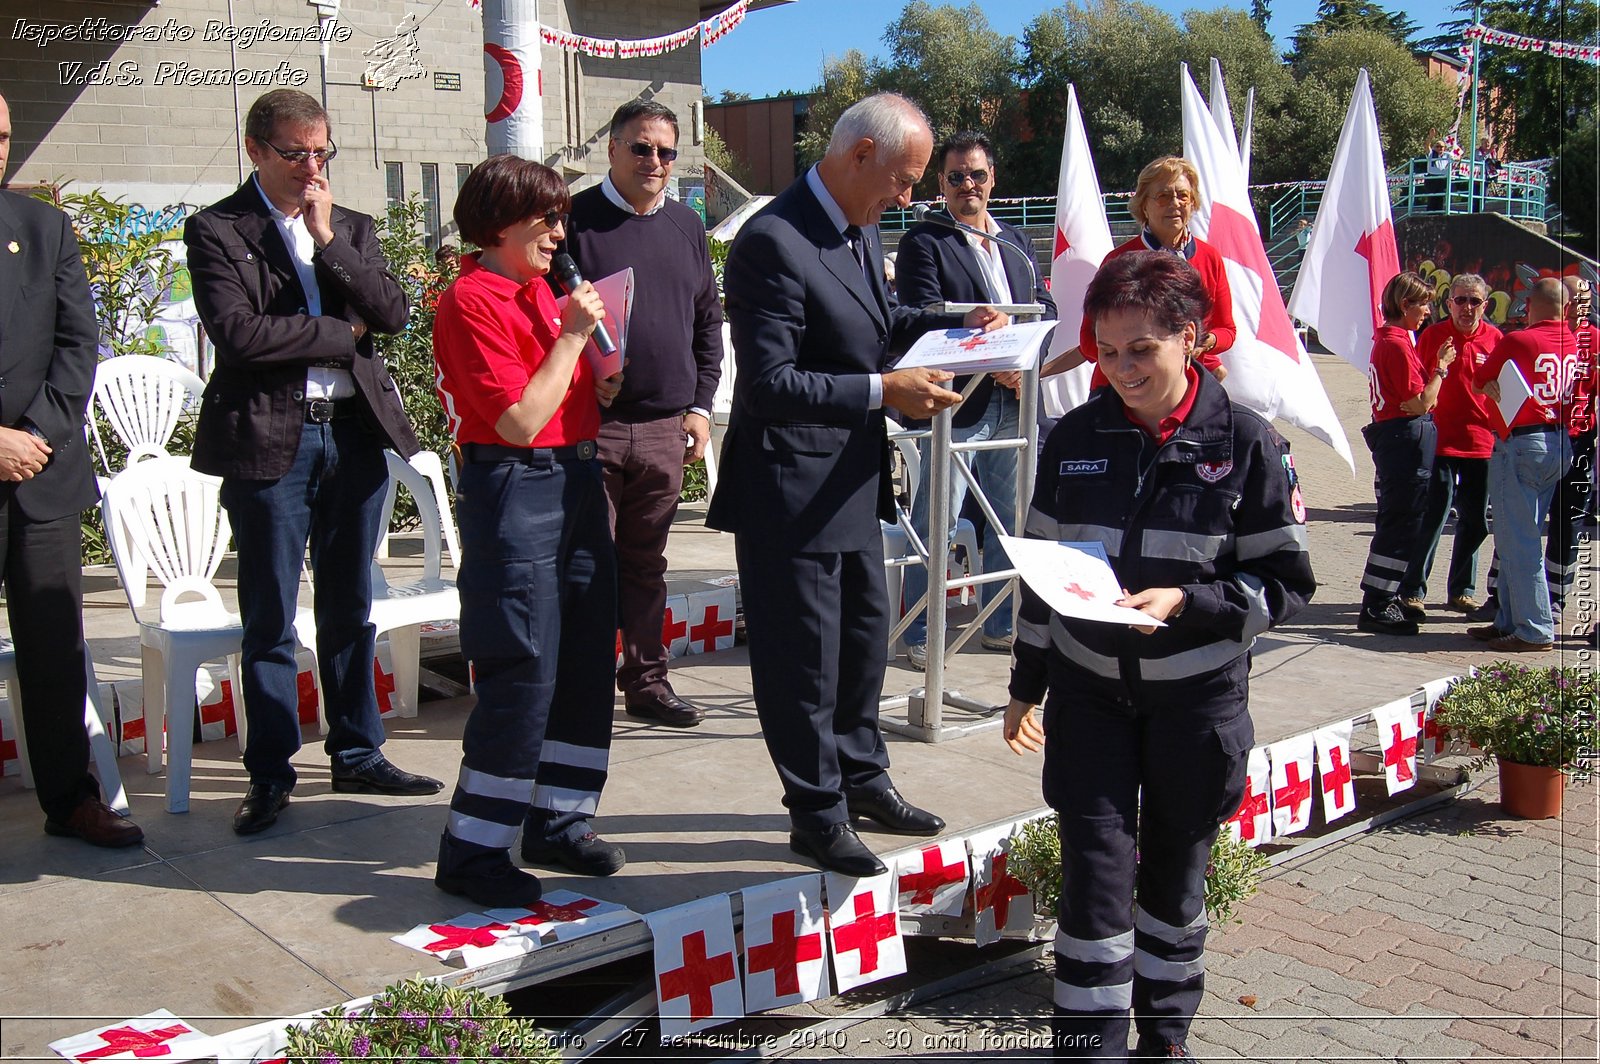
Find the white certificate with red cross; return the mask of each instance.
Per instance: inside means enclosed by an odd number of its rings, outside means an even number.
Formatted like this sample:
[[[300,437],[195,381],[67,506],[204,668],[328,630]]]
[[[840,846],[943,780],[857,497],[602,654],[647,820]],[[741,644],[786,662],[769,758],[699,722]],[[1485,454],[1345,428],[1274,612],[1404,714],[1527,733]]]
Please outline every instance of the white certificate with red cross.
[[[1029,370],[1036,363],[1043,340],[1057,324],[1052,321],[1014,323],[990,332],[969,328],[934,330],[925,333],[896,364],[895,369],[926,367],[962,373]]]
[[[1109,623],[1161,627],[1165,624],[1135,609],[1114,604],[1124,596],[1119,581],[1109,564],[1102,544],[1098,542],[1061,542],[1000,536],[1000,542],[1025,583],[1057,613],[1068,617]]]

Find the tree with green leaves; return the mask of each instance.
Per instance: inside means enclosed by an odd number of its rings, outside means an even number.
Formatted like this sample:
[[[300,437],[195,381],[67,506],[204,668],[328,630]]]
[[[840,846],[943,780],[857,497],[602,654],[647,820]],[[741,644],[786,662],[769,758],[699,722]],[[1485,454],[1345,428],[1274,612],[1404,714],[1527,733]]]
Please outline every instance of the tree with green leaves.
[[[992,29],[981,7],[976,2],[960,9],[949,4],[935,7],[921,0],[911,0],[885,31],[884,40],[889,47],[891,63],[885,68],[881,85],[915,100],[926,112],[937,138],[964,129],[980,129],[995,135],[997,120],[1008,111],[1016,96],[1016,40]]]
[[[876,91],[882,76],[882,66],[875,60],[869,61],[860,50],[851,49],[839,57],[829,57],[824,63],[820,85],[812,92],[797,146],[801,165],[807,167],[821,159],[825,153],[835,122],[848,107]]]
[[[1292,38],[1292,50],[1286,58],[1298,68],[1312,41],[1339,32],[1353,30],[1367,30],[1384,35],[1402,48],[1411,48],[1411,40],[1419,31],[1417,24],[1402,12],[1390,12],[1371,0],[1319,0],[1316,19],[1300,27]]]

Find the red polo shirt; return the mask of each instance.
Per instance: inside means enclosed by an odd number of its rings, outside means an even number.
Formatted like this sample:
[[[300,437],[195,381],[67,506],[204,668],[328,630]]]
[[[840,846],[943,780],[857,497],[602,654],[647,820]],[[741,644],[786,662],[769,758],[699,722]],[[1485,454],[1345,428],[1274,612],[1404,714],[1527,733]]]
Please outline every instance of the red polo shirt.
[[[1562,424],[1560,408],[1577,366],[1576,338],[1563,320],[1548,319],[1505,337],[1497,344],[1475,377],[1480,386],[1496,379],[1506,361],[1514,361],[1533,394],[1518,410],[1508,427],[1504,423],[1497,404],[1491,407],[1492,423],[1501,439],[1508,439],[1512,429],[1527,426]]]
[[[1437,428],[1437,453],[1446,456],[1487,459],[1492,453],[1496,422],[1489,410],[1494,404],[1487,396],[1474,392],[1472,386],[1474,374],[1487,360],[1489,353],[1504,336],[1499,329],[1485,321],[1480,323],[1476,332],[1469,337],[1462,334],[1451,319],[1447,319],[1426,328],[1419,336],[1417,346],[1424,381],[1438,369],[1438,354],[1446,339],[1453,341],[1457,356],[1440,388],[1433,418]]]
[[[1373,421],[1380,422],[1413,416],[1404,411],[1400,404],[1420,396],[1425,386],[1422,370],[1410,331],[1400,326],[1384,324],[1375,330],[1369,368],[1369,395]]]
[[[1231,289],[1228,282],[1223,257],[1212,245],[1193,237],[1183,256],[1198,272],[1212,305],[1204,324],[1205,330],[1215,334],[1218,342],[1214,348],[1198,356],[1198,361],[1208,371],[1213,372],[1221,366],[1220,354],[1230,349],[1236,341],[1237,330],[1232,311]],[[1092,322],[1085,316],[1080,326],[1079,349],[1085,359],[1096,366],[1091,377],[1090,390],[1110,383],[1098,366],[1098,349]],[[1153,246],[1141,233],[1108,253],[1102,261],[1102,266],[1116,257],[1140,251],[1171,251]]]
[[[1136,418],[1124,403],[1122,408],[1124,415],[1130,422],[1160,443],[1165,443],[1189,416],[1195,403],[1198,387],[1198,377],[1192,362],[1185,366],[1185,375],[1187,382],[1186,392],[1178,404],[1170,414],[1159,420],[1157,430],[1153,432]]]

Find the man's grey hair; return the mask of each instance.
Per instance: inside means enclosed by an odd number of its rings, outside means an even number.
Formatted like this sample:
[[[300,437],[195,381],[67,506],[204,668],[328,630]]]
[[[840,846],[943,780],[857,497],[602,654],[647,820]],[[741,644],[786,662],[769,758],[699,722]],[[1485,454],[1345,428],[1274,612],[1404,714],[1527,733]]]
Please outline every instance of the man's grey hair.
[[[871,139],[879,151],[891,155],[900,154],[912,134],[930,130],[928,119],[919,107],[904,96],[895,93],[883,92],[866,97],[844,111],[835,123],[827,151],[828,155],[843,154],[862,139]]]
[[[1471,289],[1475,290],[1482,296],[1486,297],[1490,291],[1488,283],[1482,276],[1474,273],[1465,273],[1457,275],[1451,280],[1450,291]]]

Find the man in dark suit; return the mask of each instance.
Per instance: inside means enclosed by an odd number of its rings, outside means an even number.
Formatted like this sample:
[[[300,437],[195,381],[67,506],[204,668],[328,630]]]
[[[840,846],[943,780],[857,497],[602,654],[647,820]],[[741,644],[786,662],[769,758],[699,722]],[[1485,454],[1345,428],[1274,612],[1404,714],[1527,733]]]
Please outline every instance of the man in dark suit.
[[[97,321],[78,245],[65,213],[20,193],[0,192],[0,566],[18,674],[23,728],[38,799],[46,815],[45,830],[52,835],[74,836],[98,846],[121,847],[143,842],[142,830],[104,805],[99,786],[88,771],[89,749],[84,717],[87,682],[82,621],[80,511],[96,502],[97,493],[83,433],[83,420],[92,389],[97,353]],[[0,96],[0,179],[6,170],[12,133],[8,104]]]
[[[900,239],[897,261],[897,297],[914,308],[941,302],[1002,304],[1034,301],[1047,307],[1046,318],[1055,319],[1055,303],[1021,256],[1031,254],[1031,240],[1014,227],[994,219],[986,209],[997,179],[992,142],[982,133],[963,131],[946,140],[934,152],[939,164],[938,181],[951,219],[1011,242],[1016,247],[968,234],[931,220],[916,225]],[[963,442],[1019,437],[1019,371],[986,375],[952,418],[952,441]],[[983,491],[1006,527],[986,523],[983,545],[983,571],[990,572],[1010,567],[998,536],[1009,533],[1015,510],[1019,453],[1015,448],[971,451],[966,456]],[[1006,602],[985,619],[980,643],[984,648],[1010,653],[1012,610]],[[926,619],[920,613],[905,633],[909,661],[918,669],[926,664]],[[926,594],[927,569],[913,565],[904,571],[905,602],[914,603]],[[929,531],[929,492],[919,490],[912,506],[912,523],[925,542]],[[966,478],[951,474],[950,516],[959,515],[967,489]],[[982,598],[986,606],[1005,590],[1004,583],[983,585]],[[922,469],[929,469],[929,440],[922,442]],[[957,378],[952,389],[962,393],[971,378]]]
[[[791,849],[834,871],[856,876],[880,874],[885,867],[859,839],[850,821],[863,816],[893,834],[934,835],[944,821],[905,802],[892,785],[877,716],[889,626],[879,520],[893,515],[883,408],[927,418],[960,398],[945,386],[952,374],[927,368],[885,371],[891,341],[953,320],[898,306],[886,290],[876,223],[886,208],[906,205],[929,160],[933,141],[924,115],[904,97],[881,93],[856,104],[839,117],[824,159],[744,225],[729,254],[724,284],[738,372],[719,485],[707,516],[710,526],[734,533],[757,709],[792,819]],[[972,325],[1003,324],[1004,316],[987,307],[968,316]]]
[[[413,795],[434,794],[442,783],[399,770],[385,758],[373,673],[375,630],[368,620],[371,597],[369,573],[387,484],[386,445],[408,457],[419,449],[391,378],[375,352],[368,328],[393,333],[406,327],[406,294],[385,266],[370,217],[334,205],[325,167],[334,154],[326,111],[308,94],[285,89],[269,92],[252,104],[245,126],[246,149],[257,170],[234,194],[191,217],[184,231],[197,308],[217,351],[217,366],[204,392],[192,466],[223,478],[221,499],[230,517],[238,559],[238,591],[244,630],[242,680],[248,736],[244,759],[251,785],[233,820],[238,834],[255,833],[273,824],[297,781],[290,759],[300,746],[293,623],[302,566],[309,540],[314,582],[318,661],[330,730],[326,742],[336,791]]]

